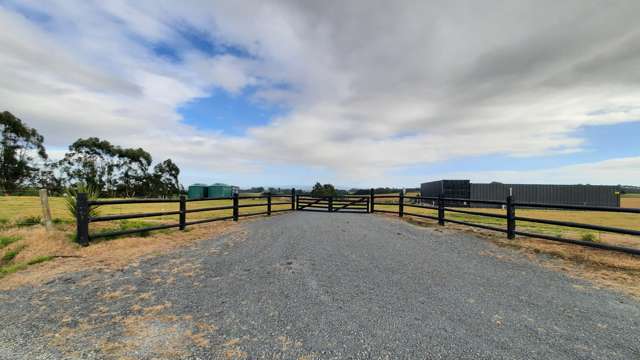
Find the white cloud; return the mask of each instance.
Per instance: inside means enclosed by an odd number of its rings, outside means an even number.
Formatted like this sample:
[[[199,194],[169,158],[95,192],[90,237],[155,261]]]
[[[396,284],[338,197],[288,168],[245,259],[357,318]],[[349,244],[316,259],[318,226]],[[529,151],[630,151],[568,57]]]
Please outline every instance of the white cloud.
[[[640,24],[637,20],[640,2],[622,1],[613,6],[576,0],[559,3],[550,1],[501,2],[403,1],[398,2],[354,1],[337,3],[284,1],[134,1],[85,2],[81,1],[23,1],[18,6],[48,15],[49,21],[32,22],[15,10],[18,5],[0,5],[0,107],[11,111],[42,131],[50,145],[62,147],[79,137],[100,136],[122,145],[145,146],[156,158],[170,156],[188,172],[210,169],[227,173],[262,172],[266,164],[304,164],[333,172],[336,182],[383,181],[391,169],[473,156],[501,154],[520,157],[580,151],[584,142],[573,133],[581,127],[640,120],[640,91],[637,61],[640,50]],[[245,136],[232,136],[185,126],[177,110],[180,106],[211,93],[217,87],[237,97],[248,86],[257,87],[256,99],[288,105],[290,112],[267,125],[249,129]],[[184,29],[248,53],[249,58],[228,53],[208,56],[183,37]],[[181,62],[156,56],[147,45],[161,43],[179,52]],[[222,164],[208,159],[226,159]]]
[[[544,183],[573,184],[607,185],[616,184],[640,184],[640,157],[625,157],[590,163],[585,163],[553,168],[518,171],[496,171],[460,172],[443,174],[440,178],[455,179],[470,179],[474,182],[486,182],[497,181],[505,183]],[[421,182],[427,181],[423,178]]]

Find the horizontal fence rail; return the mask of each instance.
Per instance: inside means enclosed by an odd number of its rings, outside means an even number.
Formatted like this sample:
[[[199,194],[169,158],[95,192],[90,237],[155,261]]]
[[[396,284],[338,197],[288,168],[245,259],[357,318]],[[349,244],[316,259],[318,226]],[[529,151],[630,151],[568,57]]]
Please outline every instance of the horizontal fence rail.
[[[621,213],[640,214],[640,208],[627,208],[540,203],[520,202],[514,201],[513,196],[508,196],[504,201],[496,200],[486,200],[467,198],[404,196],[404,194],[375,194],[372,188],[370,195],[371,212],[394,214],[403,217],[404,215],[435,220],[443,226],[446,222],[475,227],[507,234],[507,238],[514,239],[517,235],[578,245],[636,255],[640,255],[640,249],[589,241],[563,238],[563,237],[517,230],[517,222],[537,223],[577,229],[593,230],[610,233],[636,236],[640,236],[640,230],[629,229],[568,221],[543,219],[516,215],[516,208],[531,209],[553,209]],[[457,213],[503,220],[507,222],[505,227],[477,223],[459,220],[445,217],[447,212]],[[505,214],[498,214],[458,208],[453,204],[480,204],[497,205],[505,209]],[[405,211],[405,208],[431,210],[437,213],[432,215]],[[375,208],[379,205],[386,206],[398,206],[398,210],[394,210]],[[393,202],[376,202],[377,199],[393,199],[398,200]]]
[[[242,217],[268,215],[279,212],[295,210],[296,190],[292,189],[290,195],[276,194],[268,194],[252,196],[242,196],[235,194],[229,197],[220,197],[188,199],[181,195],[178,199],[121,199],[89,200],[86,193],[79,193],[76,198],[76,217],[78,242],[83,245],[87,245],[92,240],[139,233],[146,233],[151,231],[175,228],[185,230],[187,226],[217,221],[232,220],[237,221]],[[177,214],[179,219],[177,223],[158,225],[128,229],[91,233],[89,228],[91,223],[104,222],[165,216],[175,216]],[[128,205],[130,204],[178,204],[178,210],[96,216],[90,216],[92,208],[114,205]],[[187,214],[221,211],[222,210],[232,210],[232,215],[228,215],[188,221]],[[203,201],[230,201],[232,205],[217,206],[194,208],[188,208],[188,204],[201,202]],[[266,208],[267,211],[242,213],[240,209],[248,209],[257,207]],[[243,204],[243,200],[255,200],[264,198],[264,202]],[[271,207],[288,205],[287,208],[274,209]]]
[[[640,214],[640,209],[524,202],[516,202],[511,195],[504,200],[485,200],[466,198],[406,196],[402,193],[398,194],[376,194],[372,188],[368,195],[353,195],[318,197],[309,195],[297,194],[293,188],[290,195],[272,194],[249,196],[240,196],[236,194],[230,197],[187,199],[183,196],[178,199],[122,199],[88,200],[86,194],[78,194],[76,208],[78,242],[85,245],[93,239],[105,238],[164,229],[178,228],[183,231],[187,226],[217,221],[234,220],[244,217],[267,215],[274,213],[295,210],[338,213],[384,213],[435,220],[441,225],[452,223],[505,233],[508,239],[513,239],[517,236],[523,236],[621,252],[629,254],[640,255],[640,249],[603,243],[566,238],[516,229],[518,222],[542,224],[577,229],[591,230],[623,235],[640,236],[639,230],[576,222],[545,219],[516,215],[516,209],[551,209],[619,213]],[[133,229],[126,229],[89,234],[89,223],[175,215],[179,217],[179,222]],[[90,216],[91,208],[113,205],[140,204],[152,204],[155,203],[178,204],[178,210],[96,216]],[[504,226],[466,221],[445,216],[447,212],[496,219],[506,222]],[[187,214],[231,210],[233,215],[228,215],[188,221]],[[505,210],[504,214],[470,210],[468,204],[482,204],[495,205]],[[188,208],[189,203],[218,200],[230,201],[233,205]],[[254,212],[241,212],[256,207],[266,208],[266,211]],[[416,209],[431,210],[432,214],[416,213]],[[242,203],[244,200],[266,200],[258,203]],[[380,206],[398,206],[397,210],[391,210]],[[271,207],[287,205],[287,208],[274,209]]]

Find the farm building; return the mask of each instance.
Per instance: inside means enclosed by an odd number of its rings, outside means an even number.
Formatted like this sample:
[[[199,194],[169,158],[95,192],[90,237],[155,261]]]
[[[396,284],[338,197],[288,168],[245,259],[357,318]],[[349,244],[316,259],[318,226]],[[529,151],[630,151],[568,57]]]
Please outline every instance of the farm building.
[[[485,200],[497,200],[504,201],[511,191],[515,200],[519,202],[545,203],[573,205],[620,207],[619,195],[621,190],[620,186],[604,185],[564,185],[530,184],[476,183],[472,183],[468,180],[439,180],[421,184],[421,195],[427,197],[435,197],[441,194],[445,197]]]
[[[211,185],[201,184],[194,184],[188,187],[188,199],[206,198],[227,197],[231,197],[236,190],[237,192],[237,187],[225,184],[220,183],[216,183]]]

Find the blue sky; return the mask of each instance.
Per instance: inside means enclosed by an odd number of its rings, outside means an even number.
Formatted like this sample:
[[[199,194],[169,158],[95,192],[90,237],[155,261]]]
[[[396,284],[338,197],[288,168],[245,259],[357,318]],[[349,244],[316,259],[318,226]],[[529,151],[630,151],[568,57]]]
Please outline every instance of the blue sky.
[[[635,18],[640,6],[634,3],[610,7],[570,0],[561,7],[552,2],[523,1],[506,7],[499,1],[480,4],[433,1],[393,3],[386,11],[360,0],[342,4],[214,1],[177,3],[169,1],[104,2],[56,1],[49,2],[0,0],[0,24],[11,31],[1,31],[0,106],[14,113],[44,134],[51,153],[60,156],[68,144],[80,137],[99,136],[119,145],[145,148],[159,161],[170,157],[182,168],[182,182],[223,182],[241,185],[283,186],[330,182],[342,186],[416,186],[422,181],[451,177],[470,178],[479,181],[640,184],[640,149],[636,139],[640,134],[640,80],[635,76],[639,54],[634,49],[640,27]],[[354,27],[352,19],[356,14],[361,21]]]

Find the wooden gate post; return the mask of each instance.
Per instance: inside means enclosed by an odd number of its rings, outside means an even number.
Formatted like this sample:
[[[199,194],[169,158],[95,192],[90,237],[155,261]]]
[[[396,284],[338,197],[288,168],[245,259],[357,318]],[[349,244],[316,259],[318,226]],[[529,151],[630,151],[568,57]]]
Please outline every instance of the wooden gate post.
[[[296,205],[295,207],[296,199],[296,193],[295,188],[292,188],[291,191],[291,210],[296,210]]]
[[[399,217],[403,217],[404,209],[404,193],[402,190],[399,195]]]
[[[89,211],[88,198],[86,193],[78,193],[76,196],[76,213],[77,235],[77,239],[78,243],[84,246],[87,246],[89,242]]]
[[[179,212],[180,210],[179,217],[179,229],[181,230],[185,230],[186,226],[186,200],[185,195],[180,195],[179,200]]]
[[[272,200],[272,194],[270,191],[267,195],[267,215],[270,216],[271,216]]]
[[[328,203],[328,212],[333,212],[333,196],[329,196]]]
[[[45,189],[40,189],[39,191],[39,195],[41,203],[42,208],[43,218],[44,224],[47,230],[51,230],[52,228],[51,210],[50,209],[47,190]]]
[[[513,203],[513,198],[510,194],[506,199],[507,225],[507,235],[508,239],[514,239],[515,237],[516,226],[515,213],[515,207]]]
[[[239,214],[239,210],[238,205],[239,205],[238,192],[234,193],[232,198],[233,200],[233,217],[232,215],[233,221],[238,221]]]
[[[374,209],[375,191],[372,187],[370,190],[370,211],[372,214],[375,210]]]

